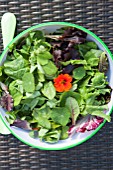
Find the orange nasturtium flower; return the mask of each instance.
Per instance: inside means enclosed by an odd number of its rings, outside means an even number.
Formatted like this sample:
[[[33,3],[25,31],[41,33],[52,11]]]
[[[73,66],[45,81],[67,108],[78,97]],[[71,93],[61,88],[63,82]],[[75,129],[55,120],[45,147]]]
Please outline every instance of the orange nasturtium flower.
[[[66,74],[62,74],[58,75],[58,77],[54,79],[54,86],[57,92],[58,90],[58,92],[69,91],[70,90],[72,86],[71,81],[72,83],[72,77],[70,75]]]

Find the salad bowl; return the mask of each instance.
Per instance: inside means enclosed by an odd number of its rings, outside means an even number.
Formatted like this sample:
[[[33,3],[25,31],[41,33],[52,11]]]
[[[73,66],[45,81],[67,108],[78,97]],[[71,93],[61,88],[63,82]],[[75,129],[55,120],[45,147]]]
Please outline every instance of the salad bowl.
[[[68,128],[68,137],[64,139],[59,140],[56,142],[46,142],[37,137],[36,138],[30,137],[34,135],[32,131],[28,128],[26,131],[26,128],[21,128],[14,123],[15,122],[11,123],[8,121],[10,115],[9,111],[7,115],[7,109],[2,107],[0,109],[0,117],[5,125],[12,134],[21,141],[26,144],[35,148],[41,149],[44,150],[61,150],[70,148],[78,145],[81,144],[89,139],[100,130],[107,120],[110,121],[110,115],[112,111],[113,105],[113,96],[112,92],[113,84],[112,78],[113,80],[113,58],[111,52],[101,39],[95,35],[95,34],[81,26],[78,25],[65,22],[47,22],[49,23],[44,23],[33,26],[16,36],[5,49],[2,54],[0,58],[0,62],[1,68],[4,64],[4,63],[11,52],[12,48],[14,48],[14,44],[15,44],[21,40],[22,41],[27,37],[29,33],[35,31],[40,30],[38,31],[43,31],[45,35],[49,35],[48,36],[47,38],[51,38],[49,36],[53,35],[53,40],[54,38],[54,34],[56,31],[66,27],[71,27],[81,31],[86,35],[86,40],[89,42],[93,42],[97,45],[98,49],[98,50],[103,51],[103,52],[107,57],[108,62],[109,66],[107,71],[106,74],[107,79],[110,93],[110,98],[108,103],[107,104],[108,109],[105,113],[106,117],[106,119],[100,119],[98,114],[95,120],[95,118],[93,114],[91,118],[89,115],[81,120],[78,121],[76,127],[72,124],[70,128],[69,130]],[[31,92],[32,91],[32,87],[31,86],[31,91],[25,87],[27,92]],[[28,75],[27,79],[32,79],[29,74]],[[37,128],[34,128],[35,133],[37,132]],[[84,95],[84,90],[81,96],[82,98]],[[66,61],[61,62],[65,65]],[[61,94],[61,88],[58,93]],[[49,94],[46,94],[47,99],[48,97]],[[10,93],[7,90],[6,91],[6,93]],[[93,61],[91,60],[92,63],[97,61]],[[23,116],[22,120],[25,121]],[[2,82],[0,86],[3,86]],[[52,137],[54,138],[54,133]],[[76,87],[74,87],[75,89],[76,91]],[[43,90],[42,93],[44,93],[45,94]],[[53,90],[52,95],[54,92]],[[51,96],[50,99],[52,99]],[[93,124],[90,123],[93,122]],[[57,123],[59,122],[58,120]]]

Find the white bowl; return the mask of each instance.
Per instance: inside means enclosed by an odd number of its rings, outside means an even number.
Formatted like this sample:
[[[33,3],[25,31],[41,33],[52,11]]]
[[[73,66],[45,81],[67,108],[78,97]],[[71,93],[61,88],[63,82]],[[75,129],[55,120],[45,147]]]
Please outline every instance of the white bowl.
[[[33,147],[45,150],[61,150],[73,147],[78,145],[84,142],[90,138],[99,131],[99,129],[103,126],[106,121],[104,119],[104,122],[95,130],[83,133],[77,133],[71,138],[69,138],[65,140],[60,140],[58,143],[52,144],[47,143],[43,142],[38,139],[34,139],[29,136],[28,132],[19,128],[15,127],[11,127],[5,118],[6,115],[4,109],[2,108],[0,108],[1,118],[4,123],[11,133],[21,141]],[[55,31],[57,29],[62,28],[60,27],[71,26],[77,28],[87,33],[87,40],[90,40],[96,42],[96,45],[97,43],[99,49],[105,51],[108,57],[109,65],[109,69],[107,74],[108,78],[109,85],[113,88],[113,57],[107,46],[104,43],[104,42],[93,33],[86,29],[81,26],[76,25],[74,24],[63,22],[47,22],[49,23],[45,23],[34,26],[24,31],[14,38],[9,45],[10,45],[15,42],[22,37],[26,36],[29,31],[34,30],[43,30],[44,32],[51,33]],[[2,54],[0,60],[0,64],[2,65],[5,60],[7,56],[8,50],[8,45],[7,47]],[[106,114],[110,115],[112,111],[113,105],[113,93],[111,93],[111,99],[108,105],[109,109],[109,110]]]

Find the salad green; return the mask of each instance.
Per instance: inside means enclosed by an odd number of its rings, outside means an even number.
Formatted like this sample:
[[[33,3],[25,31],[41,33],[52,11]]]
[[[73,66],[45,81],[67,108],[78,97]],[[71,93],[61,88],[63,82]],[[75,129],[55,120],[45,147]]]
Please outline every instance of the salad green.
[[[83,118],[88,115],[91,115],[91,118],[95,118],[99,123],[93,124],[92,129],[86,129],[89,130],[94,130],[105,118],[109,123],[110,119],[110,116],[105,114],[108,109],[107,105],[110,99],[110,95],[111,89],[108,85],[106,73],[108,67],[108,63],[106,53],[103,51],[99,50],[97,44],[86,40],[87,34],[75,28],[67,27],[57,31],[53,34],[47,35],[40,31],[39,30],[31,32],[24,38],[13,44],[9,48],[9,52],[6,60],[0,68],[0,80],[1,84],[0,93],[1,98],[0,101],[0,105],[6,109],[9,116],[7,119],[10,122],[11,126],[16,126],[25,130],[28,130],[30,137],[37,138],[49,143],[54,143],[68,138],[70,134],[69,130],[72,126],[76,127],[78,120]],[[84,130],[80,130],[79,132],[84,132]],[[11,104],[13,99],[13,105]]]

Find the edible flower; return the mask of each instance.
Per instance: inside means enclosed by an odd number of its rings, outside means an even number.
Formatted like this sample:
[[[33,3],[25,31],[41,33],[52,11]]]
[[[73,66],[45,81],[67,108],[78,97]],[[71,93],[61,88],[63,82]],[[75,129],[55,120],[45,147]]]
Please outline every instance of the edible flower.
[[[61,74],[59,75],[58,76],[58,77],[54,79],[54,86],[56,90],[56,91],[60,92],[69,91],[70,90],[72,86],[71,81],[72,83],[72,77],[68,74]]]

